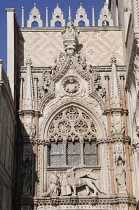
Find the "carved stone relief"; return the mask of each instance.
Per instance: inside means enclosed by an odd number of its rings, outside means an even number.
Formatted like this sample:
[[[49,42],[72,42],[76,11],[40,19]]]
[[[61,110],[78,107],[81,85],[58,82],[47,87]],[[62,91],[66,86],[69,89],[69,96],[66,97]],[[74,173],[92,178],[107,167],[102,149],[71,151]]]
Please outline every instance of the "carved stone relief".
[[[101,78],[100,73],[96,71],[94,73],[94,86],[95,92],[103,98],[107,97],[106,96],[106,92],[105,88],[102,87]]]
[[[112,135],[117,134],[123,134],[124,132],[125,127],[120,115],[121,114],[113,114],[111,118],[111,133]]]
[[[51,68],[48,67],[47,70],[46,69],[43,73],[43,81],[44,81],[42,85],[42,87],[46,94],[48,91],[49,91],[51,83],[51,76],[52,72]]]
[[[42,196],[68,196],[72,195],[74,196],[79,195],[83,195],[87,196],[89,195],[96,196],[99,194],[97,193],[102,193],[97,186],[96,181],[98,178],[98,174],[95,174],[92,170],[88,169],[80,168],[70,168],[72,169],[68,169],[64,172],[49,172],[48,177],[48,188],[47,192],[44,192]],[[84,186],[85,188],[82,187]],[[77,189],[79,188],[80,190]]]
[[[81,86],[78,78],[74,76],[70,75],[71,76],[67,76],[66,79],[65,77],[62,83],[63,90],[67,93],[66,94],[70,95],[74,95],[78,93],[80,89],[80,85]]]

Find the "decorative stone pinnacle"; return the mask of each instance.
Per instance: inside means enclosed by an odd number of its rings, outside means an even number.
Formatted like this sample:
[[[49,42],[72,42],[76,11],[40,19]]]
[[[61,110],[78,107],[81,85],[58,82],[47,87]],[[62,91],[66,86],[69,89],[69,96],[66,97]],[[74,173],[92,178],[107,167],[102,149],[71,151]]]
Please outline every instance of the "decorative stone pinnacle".
[[[0,58],[0,64],[4,63],[3,62],[2,58],[1,60]]]

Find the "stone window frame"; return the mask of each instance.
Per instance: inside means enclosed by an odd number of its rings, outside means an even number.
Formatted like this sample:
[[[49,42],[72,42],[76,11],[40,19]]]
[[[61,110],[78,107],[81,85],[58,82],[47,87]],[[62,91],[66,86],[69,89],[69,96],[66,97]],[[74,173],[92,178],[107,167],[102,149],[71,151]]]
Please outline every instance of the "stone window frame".
[[[48,151],[48,156],[47,158],[48,162],[48,166],[51,167],[71,166],[77,166],[77,165],[68,165],[68,156],[67,152],[68,148],[67,149],[68,143],[69,142],[73,142],[71,143],[75,144],[75,142],[79,142],[79,149],[80,151],[79,156],[80,162],[78,165],[79,166],[85,166],[85,160],[84,145],[87,143],[95,142],[96,146],[96,154],[91,153],[92,157],[95,156],[96,158],[96,163],[94,164],[86,164],[86,166],[98,166],[98,150],[97,146],[96,141],[97,132],[93,132],[96,129],[93,129],[92,134],[94,133],[94,137],[90,139],[85,139],[85,136],[83,132],[84,137],[81,136],[83,135],[79,135],[80,137],[80,139],[69,139],[67,138],[68,134],[63,133],[60,137],[56,132],[57,137],[56,139],[53,135],[53,139],[49,132],[48,133],[49,142]],[[51,156],[54,156],[54,154],[51,155],[51,144],[60,144],[62,143],[63,145],[63,159],[62,164],[57,164],[55,165],[51,164]],[[61,122],[65,122],[63,123],[66,124],[65,117],[63,119],[60,115],[64,113],[71,108],[75,108],[76,109],[84,114],[88,115],[90,119],[89,120],[90,126],[92,122],[94,126],[94,122],[92,118],[89,114],[85,113],[85,111],[78,108],[74,106],[70,106],[72,107],[65,108],[64,110],[57,114],[55,118],[57,122],[56,126],[60,125]],[[54,123],[54,119],[49,126],[48,130],[49,130],[51,126],[51,130],[53,130],[54,125],[51,125]],[[84,121],[87,122],[87,119]],[[73,124],[71,127],[72,127],[73,130]],[[75,124],[74,122],[74,126],[75,128]],[[73,134],[72,132],[69,134]],[[86,136],[87,138],[87,134],[86,132]],[[62,130],[65,132],[67,131]],[[81,113],[78,114],[81,115]],[[81,118],[80,121],[82,121]],[[60,139],[58,138],[59,136],[60,138]],[[60,153],[59,155],[61,155]],[[69,128],[70,130],[70,127]],[[53,131],[52,132],[53,134]],[[76,135],[75,136],[76,138]]]

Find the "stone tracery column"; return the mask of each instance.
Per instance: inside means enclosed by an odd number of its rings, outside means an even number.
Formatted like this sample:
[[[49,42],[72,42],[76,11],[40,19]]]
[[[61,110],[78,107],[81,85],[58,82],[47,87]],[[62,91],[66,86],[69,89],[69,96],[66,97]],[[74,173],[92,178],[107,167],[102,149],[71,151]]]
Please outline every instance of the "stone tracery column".
[[[67,165],[67,140],[65,139],[63,139],[63,164],[66,165]]]
[[[83,148],[84,144],[83,137],[80,137],[80,164],[83,165],[84,165],[84,155]]]

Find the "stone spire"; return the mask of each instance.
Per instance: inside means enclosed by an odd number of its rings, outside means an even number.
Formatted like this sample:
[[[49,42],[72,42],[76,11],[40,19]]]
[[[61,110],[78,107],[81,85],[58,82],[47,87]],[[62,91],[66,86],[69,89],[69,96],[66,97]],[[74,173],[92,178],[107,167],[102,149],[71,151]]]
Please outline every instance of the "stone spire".
[[[118,77],[116,69],[116,56],[115,58],[114,54],[112,54],[111,61],[112,66],[111,79],[110,99],[112,100],[110,100],[111,104],[111,108],[120,108],[120,92],[119,88],[120,88],[118,80]]]
[[[22,18],[21,27],[24,27],[24,7],[22,5]]]
[[[30,56],[28,56],[26,62],[27,67],[26,78],[26,87],[25,98],[24,105],[24,109],[31,110],[33,109],[33,86],[32,77],[31,68],[31,64],[32,64]]]
[[[48,7],[46,7],[46,27],[48,27]]]

